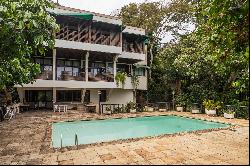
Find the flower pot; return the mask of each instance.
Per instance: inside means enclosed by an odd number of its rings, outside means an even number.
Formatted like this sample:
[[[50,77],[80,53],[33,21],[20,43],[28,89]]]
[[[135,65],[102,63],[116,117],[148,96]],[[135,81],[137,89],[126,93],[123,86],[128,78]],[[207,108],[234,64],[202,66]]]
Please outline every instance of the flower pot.
[[[216,110],[209,110],[205,109],[205,113],[208,115],[216,115]]]
[[[193,109],[192,108],[191,113],[196,114],[200,113],[200,110],[198,109]]]
[[[153,112],[154,108],[153,110],[153,107],[149,107],[145,106],[146,110],[149,112]]]
[[[166,109],[159,109],[160,112],[162,112],[166,111]]]
[[[224,112],[224,117],[227,119],[233,119],[234,118],[234,114],[232,113],[233,114],[225,113]]]
[[[179,106],[177,106],[176,109],[176,111],[181,112],[183,112],[183,107]]]
[[[136,109],[130,109],[130,113],[135,113],[136,111]]]

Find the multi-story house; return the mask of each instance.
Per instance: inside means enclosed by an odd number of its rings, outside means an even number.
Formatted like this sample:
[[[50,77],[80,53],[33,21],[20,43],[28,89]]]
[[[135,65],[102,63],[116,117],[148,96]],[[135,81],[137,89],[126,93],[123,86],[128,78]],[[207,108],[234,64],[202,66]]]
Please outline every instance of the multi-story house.
[[[55,48],[47,52],[45,56],[34,56],[33,61],[41,65],[41,72],[37,77],[35,82],[21,86],[17,86],[17,88],[21,102],[29,103],[31,107],[39,107],[52,108],[54,102],[66,102],[72,104],[79,104],[89,102],[96,104],[124,104],[134,100],[133,91],[134,87],[130,77],[137,74],[139,81],[137,90],[147,90],[147,75],[146,68],[147,62],[145,38],[146,38],[144,29],[133,27],[123,25],[121,20],[116,17],[85,11],[57,5],[55,9],[48,9],[51,14],[55,16],[57,22],[60,26],[60,30],[56,35]],[[126,81],[124,86],[117,86],[115,77],[117,73],[122,71],[127,73]]]

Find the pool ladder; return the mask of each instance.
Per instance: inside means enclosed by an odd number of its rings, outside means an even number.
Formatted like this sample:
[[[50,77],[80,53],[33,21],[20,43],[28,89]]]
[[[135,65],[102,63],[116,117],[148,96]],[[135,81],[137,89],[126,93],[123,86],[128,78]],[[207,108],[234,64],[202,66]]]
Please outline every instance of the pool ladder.
[[[77,147],[78,150],[78,137],[76,132],[75,135],[75,144]],[[63,139],[61,138],[63,138],[61,133],[60,144],[61,142],[61,149],[62,147]]]
[[[76,132],[75,135],[75,144],[77,147],[78,150],[78,137]]]

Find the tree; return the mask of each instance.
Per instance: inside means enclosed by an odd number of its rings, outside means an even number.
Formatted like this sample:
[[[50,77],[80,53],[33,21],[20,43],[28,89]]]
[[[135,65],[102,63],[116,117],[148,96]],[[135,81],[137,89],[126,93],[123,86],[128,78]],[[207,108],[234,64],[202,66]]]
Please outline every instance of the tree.
[[[47,0],[1,0],[0,3],[0,74],[0,90],[7,92],[11,89],[17,84],[21,85],[33,81],[35,76],[40,72],[40,68],[38,64],[32,63],[31,58],[34,55],[40,54],[44,54],[46,50],[54,46],[54,35],[58,27],[54,17],[50,16],[46,10],[47,8],[51,8],[54,6]]]
[[[148,53],[149,66],[152,68],[154,55],[156,55],[157,51],[159,48],[160,42],[165,33],[171,33],[177,37],[179,34],[179,30],[184,30],[185,26],[181,26],[185,23],[189,23],[193,18],[192,5],[189,1],[185,0],[174,0],[166,4],[164,1],[153,2],[149,2],[145,1],[144,3],[131,3],[121,8],[120,12],[118,12],[117,16],[121,17],[124,24],[130,26],[139,27],[145,29],[149,38]],[[150,79],[152,74],[149,74]]]
[[[197,17],[198,15],[199,24],[196,33],[198,40],[202,40],[206,44],[204,48],[207,55],[205,59],[213,64],[214,72],[220,76],[220,77],[225,78],[225,83],[223,87],[223,92],[225,92],[224,98],[229,102],[232,98],[230,95],[234,96],[243,92],[248,99],[249,81],[249,40],[248,42],[249,34],[248,30],[249,24],[249,4],[248,0],[227,0],[223,1],[215,0],[203,0],[197,3],[198,12]]]
[[[168,79],[177,80],[182,77],[184,84],[181,88],[182,92],[190,98],[194,102],[202,103],[203,100],[210,99],[225,103],[226,104],[235,104],[235,102],[243,102],[248,101],[249,81],[249,63],[248,28],[248,5],[247,1],[230,1],[230,0],[221,2],[216,0],[210,1],[203,0],[198,2],[196,16],[198,17],[197,22],[197,30],[193,33],[187,36],[182,36],[180,41],[177,43],[167,45],[157,56],[158,63],[156,68],[165,72],[164,77],[165,75]]]

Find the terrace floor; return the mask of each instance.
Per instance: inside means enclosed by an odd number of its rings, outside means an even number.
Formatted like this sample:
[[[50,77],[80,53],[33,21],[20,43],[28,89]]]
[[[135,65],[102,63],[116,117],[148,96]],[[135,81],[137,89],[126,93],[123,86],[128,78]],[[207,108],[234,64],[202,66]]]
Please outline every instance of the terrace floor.
[[[19,114],[13,119],[9,121],[0,122],[0,163],[3,164],[63,164],[100,164],[104,165],[109,164],[195,164],[238,164],[249,165],[249,121],[240,119],[226,119],[222,117],[210,117],[204,114],[192,114],[188,112],[147,112],[132,114],[128,114],[100,115],[80,112],[78,111],[70,111],[66,113],[61,113],[49,111],[32,111]],[[77,150],[75,147],[70,149],[64,148],[61,150],[51,148],[51,123],[61,121],[85,119],[97,119],[125,117],[159,115],[166,115],[173,114],[216,121],[233,123],[237,125],[230,128],[210,131],[200,131],[188,133],[175,134],[156,137],[112,142],[81,146]]]

